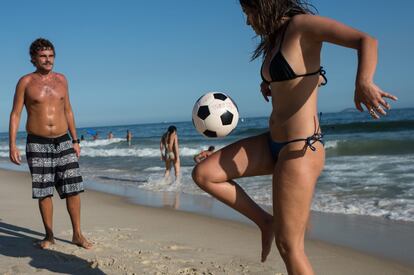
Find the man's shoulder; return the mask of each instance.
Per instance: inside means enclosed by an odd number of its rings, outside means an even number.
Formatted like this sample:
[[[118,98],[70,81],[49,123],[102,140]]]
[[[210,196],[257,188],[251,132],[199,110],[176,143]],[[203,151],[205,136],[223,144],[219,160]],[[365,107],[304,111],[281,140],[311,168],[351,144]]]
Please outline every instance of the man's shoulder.
[[[66,81],[66,78],[64,74],[56,72],[54,72],[55,77],[62,81]]]
[[[32,73],[28,73],[30,74],[23,75],[18,81],[18,85],[26,85],[33,79],[33,75],[35,74]]]

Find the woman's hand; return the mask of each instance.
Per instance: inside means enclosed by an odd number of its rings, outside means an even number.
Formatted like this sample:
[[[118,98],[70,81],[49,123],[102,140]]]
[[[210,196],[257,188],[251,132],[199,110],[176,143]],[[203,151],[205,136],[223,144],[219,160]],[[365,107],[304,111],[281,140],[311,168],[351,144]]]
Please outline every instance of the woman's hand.
[[[263,96],[266,101],[269,102],[269,98],[267,97],[271,97],[271,95],[270,84],[266,82],[262,81],[262,83],[260,85],[260,89]]]
[[[397,97],[381,90],[378,86],[371,82],[367,83],[357,83],[355,93],[354,101],[357,109],[362,112],[364,111],[361,104],[365,105],[366,108],[371,116],[375,119],[379,119],[381,115],[386,115],[386,111],[383,109],[390,110],[390,105],[386,102],[384,98],[388,98],[396,101]]]

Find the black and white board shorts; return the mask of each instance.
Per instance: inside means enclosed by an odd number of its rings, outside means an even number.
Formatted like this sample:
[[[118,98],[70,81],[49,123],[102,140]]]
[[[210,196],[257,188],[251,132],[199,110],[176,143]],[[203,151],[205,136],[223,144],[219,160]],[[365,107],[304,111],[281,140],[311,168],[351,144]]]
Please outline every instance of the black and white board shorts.
[[[68,134],[55,138],[48,138],[29,134],[27,137],[26,154],[28,164],[32,178],[32,197],[37,199],[52,196],[55,187],[61,199],[65,198],[68,196],[77,194],[84,191],[83,181],[81,176],[77,157],[73,148],[73,145]]]

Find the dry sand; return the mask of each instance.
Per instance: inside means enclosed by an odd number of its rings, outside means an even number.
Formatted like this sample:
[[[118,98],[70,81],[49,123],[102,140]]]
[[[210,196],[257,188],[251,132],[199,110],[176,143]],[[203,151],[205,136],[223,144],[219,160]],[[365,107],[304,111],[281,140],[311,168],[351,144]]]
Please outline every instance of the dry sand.
[[[49,250],[41,250],[34,246],[33,242],[43,238],[43,227],[36,200],[31,199],[31,185],[28,173],[0,170],[0,274],[230,274],[287,274],[281,259],[274,247],[266,263],[260,263],[260,238],[258,229],[246,224],[213,218],[170,209],[145,207],[132,204],[120,197],[88,190],[82,194],[82,226],[84,235],[94,243],[94,248],[90,250],[81,249],[71,244],[71,226],[64,202],[56,196],[54,200],[54,230],[57,241]],[[308,254],[317,274],[414,274],[414,267],[407,266],[391,261],[375,257],[349,249],[316,241],[307,241],[306,246]]]

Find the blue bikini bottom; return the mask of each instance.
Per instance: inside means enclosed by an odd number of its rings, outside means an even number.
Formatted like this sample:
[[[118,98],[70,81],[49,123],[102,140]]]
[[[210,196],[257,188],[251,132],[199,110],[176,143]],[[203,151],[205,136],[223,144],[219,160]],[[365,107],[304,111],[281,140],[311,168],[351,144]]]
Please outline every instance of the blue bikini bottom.
[[[323,137],[323,133],[316,133],[306,138],[293,140],[284,142],[276,142],[272,140],[270,132],[268,132],[268,142],[271,153],[272,154],[272,158],[276,161],[280,152],[284,146],[290,143],[303,141],[305,142],[305,146],[309,147],[313,152],[317,149],[313,146],[315,142],[320,142],[323,146],[324,144]]]

